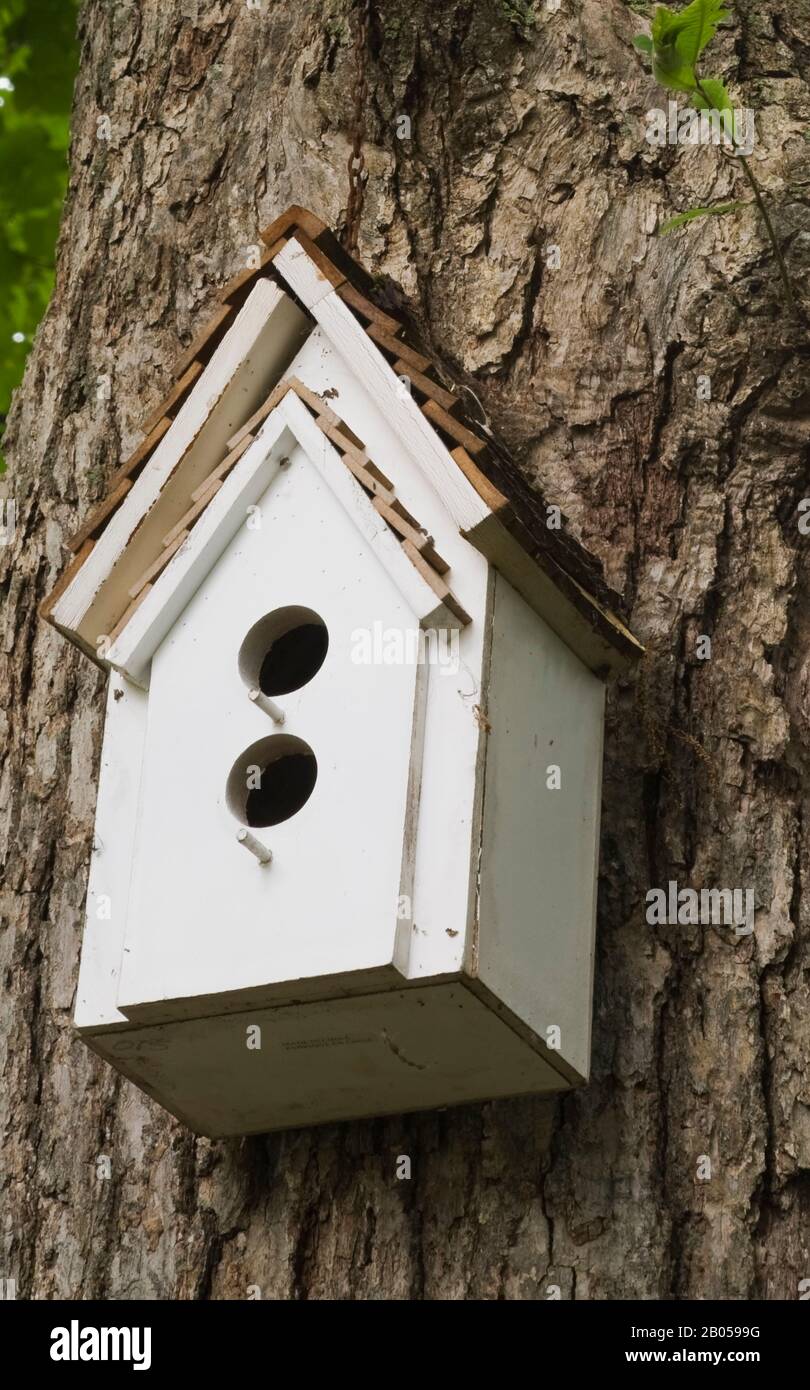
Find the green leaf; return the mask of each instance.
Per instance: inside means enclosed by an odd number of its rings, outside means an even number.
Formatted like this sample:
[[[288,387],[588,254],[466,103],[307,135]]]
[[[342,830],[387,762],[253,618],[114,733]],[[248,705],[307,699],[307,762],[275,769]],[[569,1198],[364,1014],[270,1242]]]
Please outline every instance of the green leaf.
[[[652,53],[653,49],[653,43],[651,37],[641,34],[634,36],[633,41],[634,46],[640,51],[646,53]]]
[[[675,47],[653,45],[653,74],[659,84],[668,90],[692,93],[695,88],[696,81],[693,66],[682,60]]]
[[[674,13],[662,6],[657,7],[653,22],[653,41],[657,44],[660,36],[663,42],[676,44],[682,59],[694,66],[701,53],[714,36],[720,22],[730,16],[730,12],[726,7],[726,0],[693,0],[686,8]]]
[[[717,79],[709,78],[700,78],[700,87],[692,95],[692,105],[701,110],[708,109],[720,111],[733,109],[732,101],[722,82]]]
[[[682,52],[690,56],[694,65],[705,48],[715,35],[720,23],[731,17],[731,11],[726,6],[725,0],[695,0],[680,16],[685,22],[691,11],[695,11],[684,25],[678,42]]]
[[[669,219],[658,228],[658,236],[664,236],[698,218],[706,216],[718,216],[728,214],[748,205],[743,202],[732,202],[718,205],[692,208]]]
[[[664,6],[657,6],[652,22],[653,72],[660,84],[670,90],[692,92],[696,87],[695,65],[699,56],[715,34],[719,23],[731,13],[725,6],[725,0],[693,0],[684,10],[675,13]]]

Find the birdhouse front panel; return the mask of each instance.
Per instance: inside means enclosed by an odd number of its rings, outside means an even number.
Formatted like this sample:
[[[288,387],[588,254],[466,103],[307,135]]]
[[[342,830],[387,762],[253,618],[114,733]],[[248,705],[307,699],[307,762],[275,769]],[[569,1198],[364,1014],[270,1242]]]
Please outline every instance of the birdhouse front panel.
[[[111,673],[76,1013],[82,1036],[99,1054],[200,1133],[235,1134],[531,1092],[544,1093],[584,1082],[589,1064],[604,683],[640,652],[595,564],[571,535],[544,525],[545,510],[497,441],[474,389],[458,383],[371,294],[371,283],[312,214],[294,207],[263,234],[269,249],[262,268],[223,287],[220,310],[178,366],[178,386],[146,423],[145,438],[72,542],[74,558],[46,606],[47,619]]]
[[[128,937],[120,984],[120,1003],[129,1016],[167,1017],[161,1006],[214,996],[229,1005],[281,983],[392,969],[399,898],[411,887],[401,877],[415,710],[416,666],[365,662],[362,637],[378,623],[393,631],[417,630],[419,622],[301,447],[296,448],[153,657],[141,808],[134,855]],[[242,826],[271,850],[273,863],[263,868],[236,840]],[[276,703],[284,723],[276,723],[255,691]]]

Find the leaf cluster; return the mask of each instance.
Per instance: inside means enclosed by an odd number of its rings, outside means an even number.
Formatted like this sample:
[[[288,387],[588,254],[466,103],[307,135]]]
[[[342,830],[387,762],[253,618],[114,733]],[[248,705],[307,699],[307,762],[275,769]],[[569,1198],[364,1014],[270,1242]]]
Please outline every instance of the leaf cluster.
[[[692,105],[699,110],[733,111],[731,99],[723,83],[717,78],[699,76],[697,69],[698,60],[716,33],[719,25],[731,15],[724,0],[693,0],[683,9],[676,12],[663,5],[657,5],[653,16],[651,35],[636,35],[634,44],[638,50],[651,56],[653,73],[659,84],[667,90],[688,94]],[[692,208],[667,220],[659,229],[659,235],[664,235],[700,217],[724,215],[745,205],[735,201],[711,206]]]
[[[79,53],[75,35],[78,0],[0,0],[0,287],[0,430],[9,406],[11,394],[21,378],[27,352],[52,290],[55,248],[66,185],[70,106]]]
[[[676,12],[663,5],[657,5],[653,16],[651,36],[639,35],[634,38],[636,48],[652,57],[653,75],[661,86],[670,91],[688,93],[693,105],[699,109],[732,109],[731,100],[723,84],[718,79],[697,77],[697,61],[714,36],[720,23],[731,16],[724,0],[693,0],[685,9]]]

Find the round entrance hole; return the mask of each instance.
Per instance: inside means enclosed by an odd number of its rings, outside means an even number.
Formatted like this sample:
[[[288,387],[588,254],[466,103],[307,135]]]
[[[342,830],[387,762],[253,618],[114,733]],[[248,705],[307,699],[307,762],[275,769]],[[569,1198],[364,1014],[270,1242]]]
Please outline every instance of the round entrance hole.
[[[232,767],[226,786],[226,801],[231,812],[241,823],[250,827],[266,827],[276,825],[291,818],[307,803],[317,781],[317,762],[313,751],[304,740],[288,734],[279,734],[266,737],[249,746]]]
[[[299,606],[288,606],[274,610],[251,627],[240,648],[238,662],[241,677],[251,689],[259,688],[266,696],[280,696],[299,689],[311,680],[323,664],[329,645],[328,631],[322,619],[311,609]]]

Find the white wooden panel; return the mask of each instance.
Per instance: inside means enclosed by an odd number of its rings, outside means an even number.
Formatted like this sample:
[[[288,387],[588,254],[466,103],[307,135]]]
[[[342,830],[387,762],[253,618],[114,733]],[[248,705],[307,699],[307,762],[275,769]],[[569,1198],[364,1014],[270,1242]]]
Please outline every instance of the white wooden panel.
[[[144,794],[133,873],[134,893],[118,998],[127,1015],[167,1010],[165,1002],[215,996],[223,1008],[245,989],[391,966],[394,947],[414,695],[413,668],[355,664],[353,632],[376,621],[399,627],[416,623],[393,584],[302,449],[298,448],[259,503],[260,530],[244,525],[207,577],[153,659]],[[312,608],[325,620],[330,636],[329,654],[317,675],[300,690],[279,698],[287,717],[282,731],[307,740],[318,761],[318,784],[302,811],[281,825],[253,832],[274,851],[273,865],[263,870],[236,841],[238,823],[225,804],[225,783],[233,763],[252,742],[276,731],[270,719],[250,702],[236,666],[239,647],[249,628],[265,614],[288,604]]]
[[[309,331],[308,321],[291,299],[269,280],[259,280],[168,430],[125,499],[111,519],[84,565],[54,608],[54,620],[64,629],[77,631],[93,648],[99,635],[110,632],[127,605],[126,591],[160,551],[160,539],[186,511],[190,494],[226,454],[226,441],[265,398]]]
[[[93,852],[91,860],[74,1022],[79,1029],[128,1022],[116,1006],[120,963],[126,927],[142,761],[147,721],[147,698],[143,692],[115,672],[109,679],[106,716],[99,777]]]
[[[246,520],[248,509],[259,501],[279,470],[279,461],[293,450],[295,441],[283,417],[274,411],[268,418],[255,442],[245,452],[195,524],[187,540],[174,555],[109,651],[108,662],[144,688],[148,687],[151,658],[215,563]]]
[[[330,340],[378,402],[414,460],[432,483],[460,530],[470,529],[490,515],[489,509],[462,473],[437,434],[408,392],[403,390],[397,374],[382,353],[334,290],[324,291],[325,280],[315,272],[311,261],[298,242],[291,238],[274,259],[274,263],[290,286],[308,307]]]
[[[546,1093],[566,1089],[566,1083],[546,1062],[460,984],[426,988],[414,988],[348,999],[157,1026],[131,1028],[126,1034],[113,1033],[92,1038],[92,1046],[194,1130],[210,1136],[241,1135],[380,1114],[391,1114],[525,1093]],[[247,1028],[261,1028],[261,1048],[247,1048]]]
[[[481,728],[477,712],[483,701],[481,682],[485,628],[488,564],[482,555],[461,536],[457,526],[429,481],[408,452],[390,418],[334,348],[320,328],[309,336],[289,370],[319,395],[326,392],[331,406],[364,442],[373,461],[394,483],[397,496],[434,538],[437,550],[451,567],[448,581],[453,592],[473,621],[457,634],[457,660],[429,666],[422,774],[412,892],[412,923],[402,922],[397,963],[411,979],[426,979],[462,970],[468,921],[475,906],[469,899],[476,769]],[[384,525],[375,512],[375,525]]]
[[[589,1072],[591,1014],[605,685],[584,666],[499,574],[496,578],[490,680],[487,713],[491,727],[487,747],[480,884],[479,975],[482,982],[543,1039],[549,1026],[561,1028],[561,1054],[583,1079]],[[549,766],[560,766],[561,790],[548,788]]]
[[[296,239],[291,238],[280,253],[273,258],[273,265],[294,289],[301,302],[311,311],[327,295],[334,292],[334,287]]]
[[[454,629],[460,626],[458,618],[438,600],[428,584],[422,579],[394,537],[301,401],[291,391],[265,421],[255,443],[247,449],[193,528],[186,542],[179,548],[108,653],[108,662],[147,689],[150,659],[197,588],[245,519],[248,506],[255,505],[278,470],[279,460],[291,452],[297,437],[324,479],[348,513],[425,627]]]
[[[438,629],[460,627],[459,619],[440,602],[404,552],[397,538],[375,510],[369,499],[303,403],[293,392],[288,392],[277,409],[286,420],[324,480],[386,570],[420,623]]]
[[[320,396],[327,393],[327,403],[363,442],[372,461],[393,483],[397,497],[434,538],[437,550],[452,568],[448,581],[455,597],[475,623],[484,610],[488,565],[485,557],[460,534],[458,527],[434,486],[415,462],[394,422],[382,403],[332,345],[324,331],[316,326],[288,368],[288,375],[296,377]],[[470,636],[468,627],[460,636]]]

